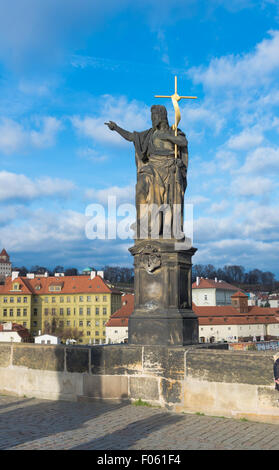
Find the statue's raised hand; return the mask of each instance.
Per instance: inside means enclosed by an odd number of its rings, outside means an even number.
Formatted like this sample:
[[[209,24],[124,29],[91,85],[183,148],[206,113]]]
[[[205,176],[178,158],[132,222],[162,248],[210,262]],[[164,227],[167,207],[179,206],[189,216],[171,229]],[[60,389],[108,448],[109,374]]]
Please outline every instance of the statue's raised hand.
[[[108,126],[110,130],[116,130],[117,126],[117,124],[115,122],[111,121],[110,120],[107,124],[107,122],[104,124]]]

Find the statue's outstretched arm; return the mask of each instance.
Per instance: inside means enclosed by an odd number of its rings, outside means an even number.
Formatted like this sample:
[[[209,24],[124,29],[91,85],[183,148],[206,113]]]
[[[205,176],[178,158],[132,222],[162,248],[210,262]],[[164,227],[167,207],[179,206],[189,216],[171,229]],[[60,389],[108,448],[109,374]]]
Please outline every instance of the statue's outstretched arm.
[[[129,132],[130,131],[125,130],[118,126],[115,122],[111,121],[107,122],[109,123],[105,123],[109,128],[109,129],[117,132],[125,139],[131,142],[133,142],[133,133]]]

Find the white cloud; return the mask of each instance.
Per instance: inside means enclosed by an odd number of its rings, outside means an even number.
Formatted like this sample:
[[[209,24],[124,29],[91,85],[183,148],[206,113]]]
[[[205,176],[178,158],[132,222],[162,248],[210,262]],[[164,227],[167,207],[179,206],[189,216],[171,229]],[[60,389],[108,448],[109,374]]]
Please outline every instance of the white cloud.
[[[21,124],[11,119],[4,117],[0,117],[0,152],[7,154],[11,154],[19,151],[23,152],[27,149],[32,147],[35,148],[40,148],[49,147],[55,144],[57,134],[62,128],[61,122],[56,118],[49,116],[45,116],[35,119],[35,126],[40,130],[34,129],[26,128]]]
[[[231,136],[226,145],[231,149],[236,150],[246,150],[257,146],[261,144],[262,143],[264,138],[261,132],[257,132],[256,130],[244,129],[242,132],[237,135]]]
[[[30,139],[32,144],[36,147],[40,148],[49,147],[55,144],[56,136],[58,132],[62,127],[61,122],[56,118],[48,116],[49,117],[44,117],[39,120],[39,124],[41,120],[41,130],[39,131],[32,130],[30,134]]]
[[[99,116],[86,116],[82,118],[79,116],[75,116],[70,119],[74,127],[81,136],[91,139],[95,141],[108,143],[114,145],[127,145],[127,142],[114,131],[109,130],[107,126],[103,123],[110,121],[115,121],[119,126],[132,132],[135,130],[143,130],[151,126],[151,124],[148,120],[150,113],[148,107],[135,101],[129,102],[124,96],[117,99],[107,95],[101,98]]]
[[[269,194],[274,188],[274,184],[271,179],[260,177],[252,177],[240,176],[234,179],[231,184],[232,192],[237,195],[240,196],[252,197],[253,196],[261,196]]]
[[[54,196],[52,195],[60,196],[58,195],[64,196],[70,193],[76,186],[70,181],[64,180],[57,178],[48,178],[50,177],[39,178],[33,181],[24,175],[12,173],[5,171],[0,171],[0,201],[3,201],[11,199],[27,200],[31,200],[36,198]]]
[[[271,174],[279,171],[279,148],[265,147],[260,147],[256,149],[251,153],[249,153],[243,166],[239,170],[239,172],[244,173],[251,173],[256,174],[271,173]]]
[[[23,147],[27,144],[28,138],[22,126],[16,122],[10,119],[6,118],[0,118],[0,151],[5,154],[9,154],[14,152]]]
[[[108,197],[112,196],[116,197],[117,204],[125,203],[130,202],[134,202],[135,194],[135,187],[133,184],[123,187],[115,186],[103,189],[96,190],[94,189],[87,189],[85,192],[85,197],[93,203],[98,202],[105,205],[108,203]]]
[[[248,88],[252,86],[259,88],[260,84],[269,83],[279,69],[279,56],[278,52],[279,46],[279,31],[270,31],[268,39],[265,39],[257,45],[254,51],[243,55],[231,55],[212,59],[208,67],[198,67],[192,68],[189,72],[195,83],[202,83],[207,88],[214,89],[218,89],[222,87],[227,87],[241,89]]]

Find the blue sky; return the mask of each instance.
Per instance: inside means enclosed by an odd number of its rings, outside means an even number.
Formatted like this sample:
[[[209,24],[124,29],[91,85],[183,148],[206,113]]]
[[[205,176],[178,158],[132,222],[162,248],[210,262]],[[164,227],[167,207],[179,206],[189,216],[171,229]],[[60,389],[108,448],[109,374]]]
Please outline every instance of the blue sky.
[[[85,235],[85,211],[88,204],[105,202],[108,195],[116,195],[120,203],[133,203],[136,175],[133,147],[103,126],[105,121],[113,120],[130,131],[150,128],[150,105],[162,102],[154,98],[154,94],[171,94],[176,74],[180,94],[197,95],[199,100],[181,103],[182,119],[179,127],[186,133],[189,143],[189,166],[186,202],[194,204],[194,244],[198,249],[194,263],[217,265],[240,264],[247,269],[257,268],[279,274],[279,200],[278,196],[279,144],[279,8],[276,0],[165,0],[117,1],[67,0],[40,2],[36,0],[0,0],[0,246],[7,248],[15,265],[75,266],[79,268],[109,264],[132,265],[132,260],[128,250],[133,240],[88,240]],[[173,109],[167,101],[169,121],[173,122]]]

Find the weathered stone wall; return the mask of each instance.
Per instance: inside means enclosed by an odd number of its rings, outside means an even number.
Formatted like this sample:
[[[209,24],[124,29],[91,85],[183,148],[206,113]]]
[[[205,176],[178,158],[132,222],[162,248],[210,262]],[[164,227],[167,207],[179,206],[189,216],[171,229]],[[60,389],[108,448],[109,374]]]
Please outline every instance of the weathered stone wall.
[[[71,400],[84,399],[143,400],[155,405],[159,405],[178,412],[195,412],[221,416],[242,417],[269,422],[279,422],[279,392],[274,390],[273,367],[273,353],[269,351],[256,352],[252,351],[234,351],[209,349],[200,346],[178,347],[117,345],[85,347],[87,346],[49,346],[45,345],[0,343],[0,392],[44,398]]]

